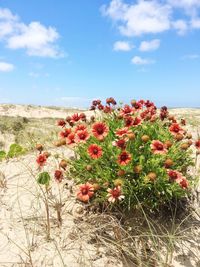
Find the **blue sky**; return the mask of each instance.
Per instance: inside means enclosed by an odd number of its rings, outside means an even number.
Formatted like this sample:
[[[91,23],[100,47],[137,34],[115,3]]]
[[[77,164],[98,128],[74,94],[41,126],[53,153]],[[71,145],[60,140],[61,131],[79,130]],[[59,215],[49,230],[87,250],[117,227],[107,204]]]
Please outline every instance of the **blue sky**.
[[[0,103],[6,103],[35,104],[69,106],[88,106],[91,99],[113,96],[118,100],[127,101],[131,99],[151,99],[158,105],[193,107],[200,107],[200,0],[140,0],[136,1],[124,0],[76,0],[72,1],[38,0],[20,0],[0,0]]]

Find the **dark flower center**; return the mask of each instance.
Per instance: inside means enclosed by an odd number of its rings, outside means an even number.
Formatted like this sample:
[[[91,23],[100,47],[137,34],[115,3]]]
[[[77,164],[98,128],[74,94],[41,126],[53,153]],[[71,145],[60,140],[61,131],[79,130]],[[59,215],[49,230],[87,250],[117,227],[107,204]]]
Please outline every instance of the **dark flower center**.
[[[120,195],[120,191],[118,189],[114,189],[112,192],[112,196],[115,198],[118,198]]]
[[[87,195],[88,193],[88,189],[86,188],[82,189],[81,191],[83,195]]]
[[[157,150],[163,150],[163,145],[161,144],[157,144],[156,146]]]

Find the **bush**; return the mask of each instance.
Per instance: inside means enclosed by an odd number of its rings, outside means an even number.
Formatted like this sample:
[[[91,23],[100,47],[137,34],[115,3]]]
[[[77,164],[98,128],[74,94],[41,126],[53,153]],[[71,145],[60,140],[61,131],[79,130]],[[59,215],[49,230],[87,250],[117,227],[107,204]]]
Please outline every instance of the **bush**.
[[[7,155],[8,158],[13,158],[24,154],[25,153],[25,149],[18,144],[12,144],[12,146],[11,144],[8,152]]]
[[[60,120],[58,124],[62,129],[59,136],[66,141],[59,144],[65,143],[73,148],[76,154],[76,159],[70,162],[69,174],[80,186],[76,196],[81,201],[93,204],[103,204],[104,206],[113,205],[119,206],[125,209],[129,209],[140,204],[144,207],[152,209],[158,208],[175,199],[180,199],[190,193],[193,182],[191,175],[187,171],[189,166],[193,165],[193,160],[191,156],[192,151],[189,147],[192,145],[191,136],[183,129],[185,122],[183,119],[179,124],[173,116],[170,116],[166,107],[162,107],[159,113],[153,103],[149,101],[131,101],[131,105],[125,105],[117,108],[114,98],[109,98],[104,106],[100,100],[93,101],[92,110],[98,110],[96,117],[92,116],[87,124],[85,114],[75,114],[65,120]]]

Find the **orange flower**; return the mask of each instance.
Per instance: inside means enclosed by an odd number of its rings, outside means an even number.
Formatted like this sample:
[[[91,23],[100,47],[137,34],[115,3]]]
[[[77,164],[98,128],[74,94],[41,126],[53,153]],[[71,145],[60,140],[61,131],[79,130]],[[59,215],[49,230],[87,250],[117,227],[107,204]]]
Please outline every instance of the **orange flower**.
[[[96,159],[100,158],[102,155],[103,154],[102,149],[101,147],[95,144],[91,144],[88,148],[88,154],[89,154],[91,158]]]
[[[121,188],[122,187],[118,186],[113,189],[108,188],[107,190],[108,194],[107,193],[108,201],[113,203],[117,200],[122,200],[124,199],[124,195],[122,195]]]
[[[77,194],[77,199],[78,199],[83,202],[88,202],[90,198],[94,195],[94,190],[93,186],[89,183],[88,182],[85,184],[81,184],[79,190]]]
[[[44,154],[40,154],[37,158],[36,161],[40,167],[44,166],[47,160],[46,156]]]
[[[83,142],[84,142],[89,139],[90,136],[88,132],[86,131],[88,130],[79,130],[81,131],[77,131],[76,134],[75,141],[76,143]]]
[[[163,154],[167,153],[167,148],[166,150],[165,146],[161,141],[157,140],[153,140],[150,146],[152,150],[153,153],[156,154]]]
[[[93,124],[92,127],[92,132],[95,137],[99,140],[103,140],[108,134],[109,130],[108,126],[103,122],[97,122]]]
[[[131,160],[131,156],[128,152],[124,151],[118,156],[118,158],[117,162],[121,165],[127,165]]]

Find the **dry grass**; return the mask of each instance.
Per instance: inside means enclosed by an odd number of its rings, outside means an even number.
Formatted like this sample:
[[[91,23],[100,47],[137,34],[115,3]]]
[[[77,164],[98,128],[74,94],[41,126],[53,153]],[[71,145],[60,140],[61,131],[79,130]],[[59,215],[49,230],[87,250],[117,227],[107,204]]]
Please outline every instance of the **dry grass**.
[[[123,267],[200,267],[200,218],[199,187],[197,187],[186,209],[177,206],[168,210],[163,210],[162,214],[153,214],[145,212],[138,204],[138,208],[125,215],[120,213],[98,212],[77,203],[75,197],[76,187],[71,180],[66,179],[60,188],[56,184],[52,186],[48,204],[50,211],[50,240],[46,240],[47,228],[44,189],[36,183],[37,171],[35,164],[35,156],[34,152],[20,158],[2,162],[0,166],[0,261],[0,267],[37,267],[41,266],[66,267]],[[26,119],[6,116],[0,118],[0,129],[6,137],[9,133],[14,141],[31,150],[37,142],[44,143],[51,147],[53,142],[57,137],[55,118],[30,118]],[[191,129],[197,134],[200,120],[200,110],[176,110],[171,111],[176,115],[187,120]],[[57,155],[59,154],[63,157],[70,157],[73,153],[65,148],[56,149],[51,148],[52,158],[49,171],[55,169],[58,163]],[[56,202],[64,204],[61,211],[62,219],[62,227],[58,224],[55,206]],[[10,145],[7,139],[2,146]],[[199,162],[197,162],[197,173],[199,169]],[[10,106],[6,106],[9,112]],[[32,105],[28,108],[32,110]]]

